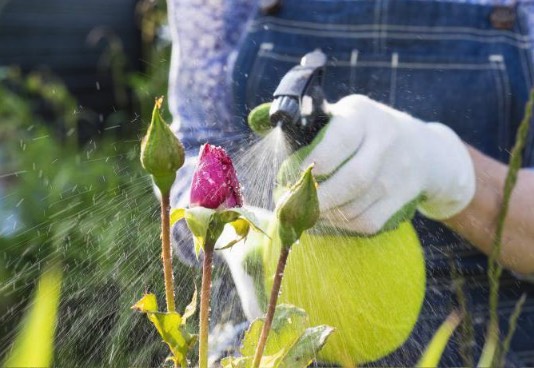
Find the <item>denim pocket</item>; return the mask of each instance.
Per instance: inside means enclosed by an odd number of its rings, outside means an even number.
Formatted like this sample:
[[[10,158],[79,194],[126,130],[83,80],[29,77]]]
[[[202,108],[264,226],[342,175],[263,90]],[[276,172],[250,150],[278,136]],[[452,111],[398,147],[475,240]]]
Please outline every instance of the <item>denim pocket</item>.
[[[463,140],[495,158],[505,159],[507,155],[506,151],[509,147],[511,128],[510,118],[511,114],[511,97],[510,84],[503,56],[494,55],[466,58],[459,57],[445,59],[438,57],[427,57],[403,55],[392,69],[390,102],[395,108],[406,111],[425,121],[438,121],[451,127]]]

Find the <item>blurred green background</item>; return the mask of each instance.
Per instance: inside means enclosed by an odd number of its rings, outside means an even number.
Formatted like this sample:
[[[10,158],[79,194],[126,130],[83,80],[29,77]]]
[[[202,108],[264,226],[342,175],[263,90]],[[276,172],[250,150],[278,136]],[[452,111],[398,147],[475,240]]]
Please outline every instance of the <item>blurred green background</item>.
[[[132,0],[84,2],[55,0],[22,2],[0,1],[0,109],[0,362],[4,361],[18,332],[21,320],[30,305],[41,272],[50,264],[58,264],[64,272],[55,343],[54,365],[63,367],[118,366],[160,366],[168,353],[154,330],[142,315],[133,313],[129,308],[147,290],[163,296],[160,262],[159,224],[159,206],[153,194],[149,178],[140,169],[138,158],[139,141],[147,125],[155,96],[166,95],[170,45],[165,37],[166,13],[165,1]],[[179,308],[183,308],[190,298],[197,272],[174,262]]]

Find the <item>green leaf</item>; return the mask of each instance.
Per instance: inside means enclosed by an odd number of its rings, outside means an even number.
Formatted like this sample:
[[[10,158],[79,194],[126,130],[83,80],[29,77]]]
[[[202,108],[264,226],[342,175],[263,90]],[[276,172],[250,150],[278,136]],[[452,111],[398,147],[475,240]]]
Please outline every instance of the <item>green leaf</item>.
[[[313,359],[317,356],[317,352],[323,347],[327,340],[327,339],[334,330],[332,327],[324,325],[308,328],[307,328],[302,335],[286,352],[281,358],[277,367],[291,368],[294,367],[306,367],[312,363]]]
[[[30,309],[25,316],[22,329],[15,340],[12,350],[4,365],[6,367],[47,367],[51,366],[54,346],[54,337],[57,313],[59,303],[61,282],[62,276],[60,268],[56,266],[52,266],[43,273],[40,280]]]
[[[150,294],[146,294],[137,302],[131,308],[139,311],[143,313],[153,312],[157,312],[158,308],[157,300],[155,294],[149,293]]]
[[[217,212],[214,218],[216,218],[218,223],[223,225],[230,224],[234,229],[238,237],[225,245],[216,249],[217,250],[222,250],[230,248],[247,237],[250,231],[250,227],[268,237],[264,230],[262,230],[259,222],[253,213],[243,208],[233,208]],[[214,224],[212,225],[216,229],[221,229]],[[219,233],[217,237],[221,234]]]
[[[249,232],[250,228],[250,223],[246,220],[242,218],[238,218],[238,219],[230,223],[230,224],[234,229],[237,235],[243,237],[243,238],[247,236]]]
[[[334,329],[328,326],[309,327],[308,315],[303,310],[292,305],[282,304],[277,307],[260,366],[264,368],[305,368],[311,363]],[[223,360],[221,365],[225,368],[250,368],[262,328],[264,323],[264,319],[258,319],[252,323],[244,338],[241,349],[242,357],[235,358],[230,357]]]
[[[262,233],[267,236],[267,232],[262,229],[260,222],[254,214],[250,211],[242,207],[234,208],[223,211],[223,213],[228,214],[228,219],[232,219],[226,223],[232,223],[239,218],[247,221],[252,228],[257,231]]]
[[[212,220],[212,216],[217,212],[215,210],[202,207],[193,207],[185,210],[185,219],[189,228],[193,235],[194,241],[195,252],[197,256],[204,247],[208,233],[208,229]]]
[[[146,314],[148,318],[156,328],[158,332],[171,351],[172,355],[170,359],[178,365],[184,367],[188,366],[187,358],[187,354],[192,347],[196,342],[196,335],[192,335],[185,331],[185,320],[193,314],[196,308],[196,291],[192,301],[186,309],[184,318],[176,312],[157,312],[157,302],[154,294],[145,294],[132,308]]]
[[[175,209],[172,209],[170,215],[170,225],[171,227],[175,224],[185,216],[185,208],[179,208]]]
[[[308,317],[304,310],[288,304],[277,305],[273,320],[270,333],[268,337],[264,354],[271,355],[292,344],[298,339],[309,325]],[[243,340],[243,344],[241,350],[242,356],[254,355],[256,348],[264,322],[264,319],[257,319],[250,326]]]
[[[186,358],[189,348],[189,342],[184,335],[181,328],[182,322],[181,316],[175,312],[164,313],[160,312],[154,312],[156,313],[149,312],[147,315],[148,319],[153,323],[163,340],[169,347],[173,355],[175,362],[184,366],[188,365]]]
[[[453,311],[442,324],[437,331],[430,342],[418,363],[416,367],[436,367],[440,360],[444,350],[451,336],[460,323],[461,319],[460,315],[455,311]]]

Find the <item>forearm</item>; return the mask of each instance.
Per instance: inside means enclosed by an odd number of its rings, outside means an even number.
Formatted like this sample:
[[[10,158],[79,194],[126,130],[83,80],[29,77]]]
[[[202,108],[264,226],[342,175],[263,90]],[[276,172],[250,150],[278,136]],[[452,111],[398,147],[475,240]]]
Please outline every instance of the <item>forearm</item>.
[[[484,155],[470,146],[469,151],[474,165],[476,177],[476,192],[473,199],[464,211],[443,222],[448,226],[465,238],[488,256],[491,252],[492,243],[497,223],[497,219],[501,205],[503,188],[507,172],[506,166]],[[507,218],[505,224],[502,249],[499,261],[505,267],[522,274],[534,274],[534,171],[522,169],[519,173],[516,186],[512,194]]]

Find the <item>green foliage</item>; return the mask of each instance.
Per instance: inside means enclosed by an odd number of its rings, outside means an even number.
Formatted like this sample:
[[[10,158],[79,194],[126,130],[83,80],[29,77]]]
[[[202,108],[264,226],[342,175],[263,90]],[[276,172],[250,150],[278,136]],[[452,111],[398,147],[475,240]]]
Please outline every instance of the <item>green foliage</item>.
[[[501,361],[498,353],[500,345],[499,338],[498,306],[499,284],[500,277],[502,273],[502,267],[498,262],[502,247],[502,243],[505,221],[508,211],[511,196],[517,180],[518,173],[522,165],[522,156],[523,150],[527,142],[529,129],[532,119],[534,104],[534,88],[530,93],[528,102],[525,107],[525,113],[517,131],[515,143],[511,151],[507,175],[505,181],[502,200],[499,213],[497,219],[497,224],[493,241],[491,253],[488,262],[488,277],[490,284],[490,293],[489,300],[490,318],[486,343],[483,349],[483,357],[490,367],[498,366]]]
[[[283,368],[292,368],[307,367],[315,358],[318,352],[324,345],[334,329],[325,325],[310,327],[308,317],[304,310],[288,304],[282,304],[277,306],[272,325],[261,362],[261,367]],[[228,357],[222,360],[223,368],[247,368],[251,367],[258,340],[264,323],[264,319],[257,319],[250,326],[245,336],[240,350],[242,357]]]
[[[449,340],[461,321],[460,315],[456,312],[452,312],[436,332],[416,366],[419,367],[437,367],[447,344]]]
[[[15,337],[16,330],[44,264],[60,261],[64,268],[63,291],[59,307],[54,359],[54,365],[69,367],[104,366],[154,366],[166,356],[165,346],[160,346],[156,333],[128,309],[141,288],[149,289],[159,294],[162,290],[160,269],[146,266],[160,263],[158,208],[150,180],[139,168],[139,139],[131,136],[118,142],[112,130],[80,147],[75,123],[83,112],[61,82],[49,76],[33,73],[24,77],[15,69],[6,72],[0,84],[0,174],[4,188],[0,209],[17,220],[7,232],[0,232],[0,360],[4,360]],[[154,82],[152,74],[138,74],[135,93],[148,94],[144,100],[152,107],[154,97],[165,92],[166,86]],[[177,287],[181,295],[191,295],[193,272],[176,262],[174,272],[180,283]],[[151,65],[167,78],[168,64],[160,55],[168,53],[168,47],[152,53],[159,63]],[[141,124],[138,120],[132,126],[141,131]],[[179,308],[185,308],[182,299]],[[119,111],[126,117],[127,111]]]
[[[197,296],[195,291],[192,301],[186,308],[184,315],[182,316],[176,312],[158,312],[158,306],[155,294],[145,294],[132,308],[146,314],[148,318],[153,324],[160,335],[171,351],[172,356],[167,359],[171,361],[177,366],[185,367],[189,366],[187,358],[188,353],[196,343],[198,335],[194,335],[187,332],[186,327],[187,318],[193,315],[196,310]]]
[[[527,296],[525,292],[516,303],[513,312],[510,316],[508,326],[508,331],[502,343],[502,346],[500,354],[501,361],[500,364],[501,366],[505,366],[505,359],[510,347],[511,341],[516,329],[517,325],[517,321],[520,315]]]
[[[53,356],[54,342],[54,334],[56,326],[56,319],[60,296],[60,291],[62,274],[60,269],[57,265],[48,268],[44,271],[41,277],[30,309],[27,313],[21,330],[18,335],[15,341],[11,352],[4,365],[6,367],[47,367],[51,366]]]
[[[120,366],[138,365],[145,366],[159,360],[164,351],[154,344],[146,343],[153,334],[137,322],[126,307],[134,302],[132,298],[141,286],[160,291],[160,269],[145,266],[159,263],[160,248],[158,240],[157,202],[154,198],[150,181],[144,174],[137,170],[136,147],[108,142],[93,144],[80,151],[63,145],[44,128],[36,126],[30,133],[22,129],[15,135],[21,138],[7,142],[16,159],[10,161],[10,172],[23,172],[12,178],[13,184],[8,190],[7,207],[15,209],[19,220],[19,230],[8,237],[0,238],[3,259],[0,285],[0,305],[2,312],[0,346],[2,352],[12,336],[13,327],[20,317],[20,312],[7,312],[25,303],[43,262],[59,259],[67,270],[64,282],[64,292],[61,303],[55,361],[60,366],[102,366],[111,361]],[[185,282],[193,275],[177,263],[174,274]]]

